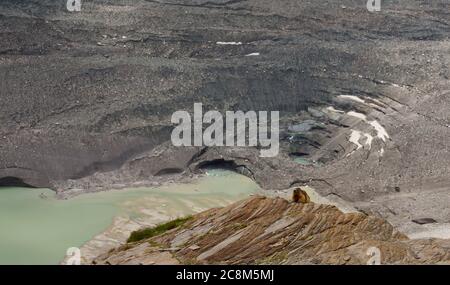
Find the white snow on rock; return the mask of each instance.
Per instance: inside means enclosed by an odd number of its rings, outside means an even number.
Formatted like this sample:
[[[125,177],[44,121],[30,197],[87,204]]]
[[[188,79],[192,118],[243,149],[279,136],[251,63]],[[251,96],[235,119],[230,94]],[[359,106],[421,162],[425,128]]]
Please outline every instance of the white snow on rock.
[[[352,95],[339,95],[338,98],[349,100],[350,100],[364,104],[365,104],[365,101],[362,99],[356,96]]]
[[[261,54],[257,52],[256,53],[252,53],[245,55],[248,56],[258,56]]]
[[[326,110],[331,112],[338,113],[345,113],[344,111],[338,110],[333,107],[334,106],[330,106],[326,108]]]
[[[364,114],[353,111],[349,111],[347,114],[347,115],[358,118],[359,119],[366,121],[367,119],[366,115]]]
[[[364,147],[363,146],[360,142],[360,139],[364,137],[366,138],[366,140],[364,144],[370,149],[371,149],[372,142],[373,140],[373,136],[367,133],[364,133],[360,131],[354,130],[352,129],[351,135],[350,136],[349,141],[357,146],[357,147],[356,151]]]
[[[386,130],[385,129],[378,121],[374,120],[375,121],[370,121],[369,124],[373,127],[374,127],[377,132],[377,137],[386,142],[386,139],[389,139],[390,137]]]
[[[352,132],[350,136],[349,141],[357,146],[357,150],[361,149],[363,147],[359,142],[360,138],[362,137],[361,132],[360,132],[356,130],[352,130]]]
[[[376,108],[382,108],[384,104],[379,100],[375,98],[370,97],[366,97],[364,98],[368,100],[367,101],[359,97],[352,95],[340,95],[337,97],[346,100],[350,100],[359,103]]]
[[[366,122],[372,126],[376,131],[377,133],[377,137],[385,142],[386,142],[386,140],[390,138],[390,137],[385,128],[377,121],[376,120],[370,121],[367,120],[367,116],[361,113],[356,112],[352,111],[348,111],[347,115],[358,118]]]
[[[242,42],[224,42],[220,41],[215,43],[218,45],[242,45]]]
[[[365,146],[366,144],[369,148],[370,150],[371,148],[372,143],[373,139],[373,136],[367,133],[364,133],[364,135],[366,138]]]

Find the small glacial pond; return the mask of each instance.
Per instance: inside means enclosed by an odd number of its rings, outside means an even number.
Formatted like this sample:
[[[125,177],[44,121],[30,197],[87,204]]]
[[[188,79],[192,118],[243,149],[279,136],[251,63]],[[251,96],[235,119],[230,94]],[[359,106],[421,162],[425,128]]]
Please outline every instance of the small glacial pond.
[[[58,264],[64,257],[68,248],[73,247],[79,247],[110,226],[114,218],[120,215],[135,217],[152,214],[173,218],[192,214],[209,208],[223,206],[244,198],[259,190],[258,185],[248,178],[229,171],[217,170],[209,170],[207,176],[199,178],[196,182],[187,184],[174,184],[152,188],[141,188],[102,192],[82,195],[68,200],[57,200],[53,191],[46,189],[34,189],[11,187],[0,188],[0,264]],[[44,195],[49,198],[42,198]]]

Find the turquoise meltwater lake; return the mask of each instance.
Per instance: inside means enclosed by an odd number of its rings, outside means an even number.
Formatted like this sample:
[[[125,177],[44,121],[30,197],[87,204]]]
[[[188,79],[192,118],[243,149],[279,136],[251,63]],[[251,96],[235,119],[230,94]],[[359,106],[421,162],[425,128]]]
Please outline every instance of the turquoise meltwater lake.
[[[195,213],[207,209],[226,205],[247,197],[251,194],[259,191],[258,185],[248,178],[231,172],[220,170],[210,170],[207,176],[199,178],[196,182],[187,184],[173,184],[152,188],[140,188],[109,191],[82,195],[66,200],[57,200],[53,191],[46,189],[13,188],[9,187],[0,188],[0,264],[58,264],[64,257],[68,248],[81,246],[98,234],[106,230],[117,216],[124,216],[131,219],[143,219],[147,216],[169,217],[174,218]]]

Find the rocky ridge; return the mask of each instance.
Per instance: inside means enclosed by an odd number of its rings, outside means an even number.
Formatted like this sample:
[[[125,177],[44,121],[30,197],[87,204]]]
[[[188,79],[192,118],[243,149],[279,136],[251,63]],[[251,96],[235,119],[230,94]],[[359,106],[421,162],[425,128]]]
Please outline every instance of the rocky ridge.
[[[269,198],[261,196],[255,196],[223,208],[212,209],[196,215],[184,225],[155,237],[138,242],[126,244],[95,259],[93,264],[366,264],[376,262],[375,255],[379,254],[381,264],[450,264],[450,240],[434,239],[424,239],[410,240],[383,219],[359,213],[344,213],[334,206],[311,203],[305,204],[293,203],[281,198]]]

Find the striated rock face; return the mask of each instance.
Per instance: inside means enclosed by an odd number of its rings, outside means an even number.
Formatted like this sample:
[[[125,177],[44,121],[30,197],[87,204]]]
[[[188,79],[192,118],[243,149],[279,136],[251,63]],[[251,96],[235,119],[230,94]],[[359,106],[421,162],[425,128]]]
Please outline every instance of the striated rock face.
[[[190,221],[181,227],[138,243],[125,245],[97,258],[93,263],[100,264],[270,264],[364,264],[375,262],[378,255],[380,264],[450,264],[450,240],[429,239],[425,240],[410,240],[403,234],[397,231],[386,220],[358,213],[343,214],[337,207],[312,203],[304,204],[293,203],[281,198],[269,198],[257,196],[233,204],[227,207],[209,210],[197,215]]]

